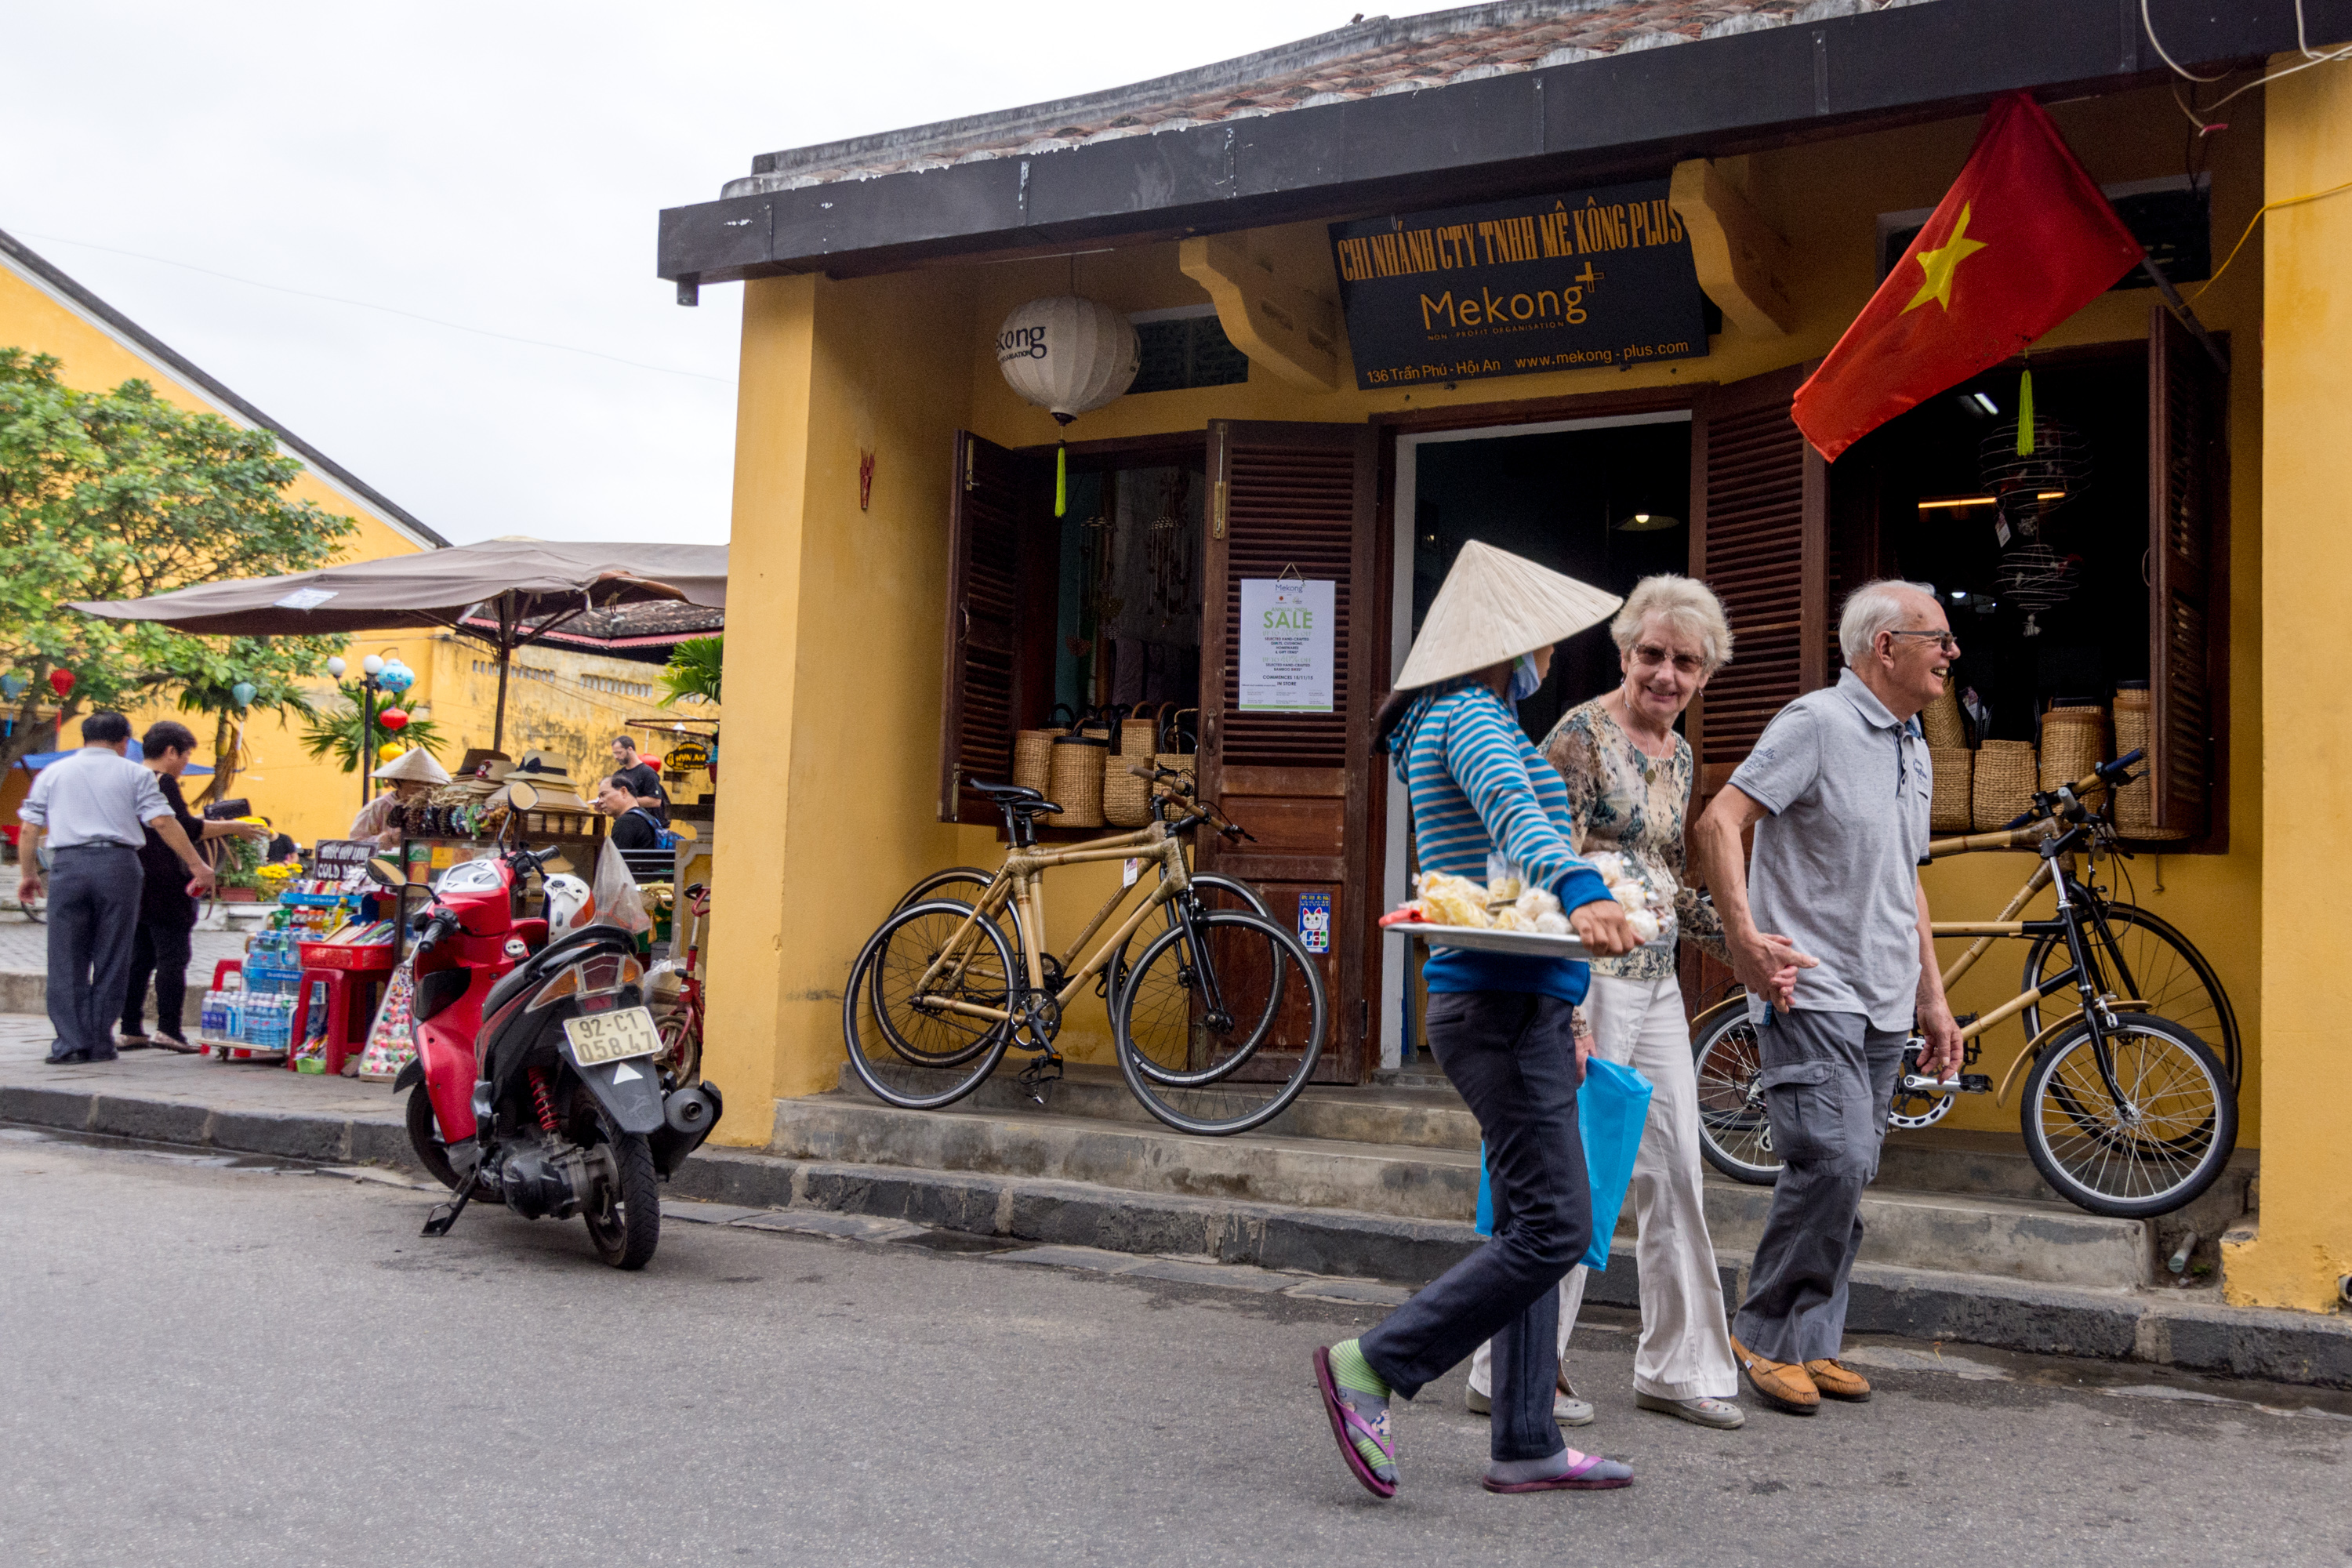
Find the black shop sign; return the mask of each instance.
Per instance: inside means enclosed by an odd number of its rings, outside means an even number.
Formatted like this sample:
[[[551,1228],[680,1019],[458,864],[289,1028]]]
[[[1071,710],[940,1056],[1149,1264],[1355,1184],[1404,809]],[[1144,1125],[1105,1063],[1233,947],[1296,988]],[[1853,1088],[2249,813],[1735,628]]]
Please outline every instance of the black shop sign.
[[[1704,306],[1685,232],[1661,181],[1331,225],[1330,231],[1345,318],[1360,389],[1704,357],[1708,352]]]

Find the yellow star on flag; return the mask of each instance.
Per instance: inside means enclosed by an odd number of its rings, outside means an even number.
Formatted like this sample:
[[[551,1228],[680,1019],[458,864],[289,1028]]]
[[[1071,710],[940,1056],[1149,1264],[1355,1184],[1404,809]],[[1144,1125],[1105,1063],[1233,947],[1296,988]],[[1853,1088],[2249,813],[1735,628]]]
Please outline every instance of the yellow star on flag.
[[[1959,263],[1975,252],[1987,247],[1987,244],[1966,237],[1973,204],[1964,204],[1962,215],[1941,247],[1918,252],[1916,258],[1926,274],[1921,286],[1903,311],[1906,314],[1932,299],[1948,313],[1954,278]]]

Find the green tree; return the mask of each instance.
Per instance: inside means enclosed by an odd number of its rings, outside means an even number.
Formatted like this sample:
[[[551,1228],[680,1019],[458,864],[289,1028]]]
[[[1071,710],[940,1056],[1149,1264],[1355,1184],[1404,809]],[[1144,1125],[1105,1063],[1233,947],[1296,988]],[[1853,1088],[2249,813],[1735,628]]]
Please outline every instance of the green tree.
[[[340,686],[341,699],[333,706],[311,712],[301,739],[305,750],[314,761],[332,755],[344,773],[358,770],[361,742],[362,716],[359,702],[362,689],[354,683]],[[411,748],[421,748],[437,756],[446,741],[436,721],[412,719],[396,733],[374,724],[372,737],[376,747],[394,739]],[[382,695],[375,700],[375,711],[380,714],[387,701]]]
[[[286,494],[302,464],[279,451],[274,434],[173,405],[137,379],[103,393],[66,386],[58,358],[0,346],[0,669],[28,677],[25,691],[8,705],[16,721],[0,742],[0,769],[52,741],[53,730],[35,718],[55,700],[47,679],[53,669],[71,670],[78,681],[56,715],[60,723],[92,707],[121,707],[189,689],[226,689],[243,679],[272,693],[317,670],[338,638],[218,639],[191,637],[153,624],[110,621],[72,610],[71,602],[136,598],[205,582],[282,574],[324,565],[357,530],[354,521]]]
[[[330,640],[238,637],[200,639],[211,659],[211,667],[185,674],[176,704],[184,712],[214,718],[213,748],[215,772],[199,799],[202,803],[229,798],[236,776],[247,764],[242,729],[254,713],[264,711],[307,720],[315,717],[316,709],[308,691],[295,680],[307,671],[283,669],[282,642]],[[256,688],[251,701],[240,707],[234,689],[242,682]]]
[[[723,634],[716,636],[690,638],[677,644],[658,677],[666,690],[660,705],[669,706],[688,698],[698,697],[714,703],[719,702],[723,658]]]

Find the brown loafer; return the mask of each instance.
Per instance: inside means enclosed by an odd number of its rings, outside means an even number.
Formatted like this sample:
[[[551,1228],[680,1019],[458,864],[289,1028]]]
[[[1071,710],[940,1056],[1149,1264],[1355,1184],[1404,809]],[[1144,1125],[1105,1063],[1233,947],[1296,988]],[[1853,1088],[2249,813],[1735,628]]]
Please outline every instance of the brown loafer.
[[[1802,1368],[1821,1396],[1853,1403],[1868,1402],[1873,1392],[1869,1382],[1860,1374],[1845,1367],[1833,1357],[1805,1362]]]
[[[1733,1338],[1731,1346],[1749,1386],[1765,1404],[1790,1414],[1811,1416],[1818,1413],[1821,1394],[1804,1366],[1776,1362],[1758,1355]]]

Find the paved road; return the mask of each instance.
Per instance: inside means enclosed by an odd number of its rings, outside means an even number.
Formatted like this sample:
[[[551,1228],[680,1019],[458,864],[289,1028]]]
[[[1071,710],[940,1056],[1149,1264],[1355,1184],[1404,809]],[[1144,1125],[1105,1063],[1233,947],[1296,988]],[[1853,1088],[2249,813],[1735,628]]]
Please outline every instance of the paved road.
[[[1744,1434],[1714,1435],[1633,1410],[1624,1319],[1581,1335],[1573,1370],[1603,1408],[1591,1444],[1636,1462],[1640,1484],[1620,1494],[1492,1498],[1475,1489],[1485,1424],[1461,1413],[1458,1373],[1401,1415],[1407,1491],[1383,1506],[1344,1476],[1310,1391],[1310,1350],[1373,1320],[1370,1309],[1211,1286],[1097,1274],[931,1249],[929,1235],[887,1244],[672,1222],[651,1269],[625,1277],[594,1264],[582,1229],[474,1211],[446,1241],[416,1236],[429,1195],[406,1187],[194,1155],[101,1148],[0,1128],[0,1535],[11,1563],[236,1564],[1235,1563],[1980,1564],[2340,1563],[2352,1556],[2347,1401],[2266,1386],[2148,1380],[2154,1373],[1883,1342],[1866,1345],[1880,1397],[1807,1422],[1759,1413]]]

